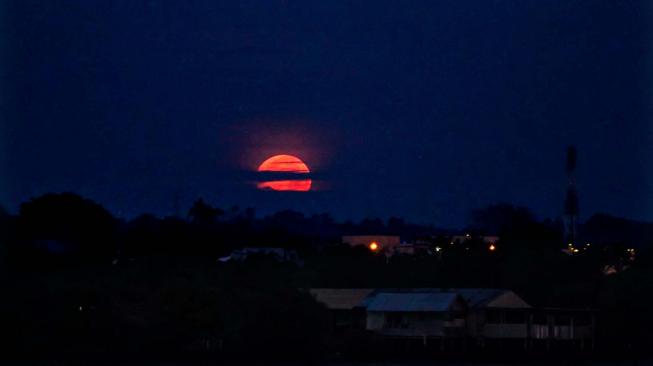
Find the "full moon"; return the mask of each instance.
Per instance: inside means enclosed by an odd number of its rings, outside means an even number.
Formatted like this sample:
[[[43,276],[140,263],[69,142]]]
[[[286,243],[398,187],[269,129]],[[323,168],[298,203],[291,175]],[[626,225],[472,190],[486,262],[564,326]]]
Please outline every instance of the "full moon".
[[[288,174],[306,174],[310,173],[310,169],[302,160],[295,156],[282,154],[273,156],[267,159],[260,164],[257,170],[259,172],[283,173]],[[312,184],[312,179],[284,179],[282,180],[274,180],[261,182],[257,184],[257,188],[265,190],[267,189],[277,191],[309,191]]]
[[[300,159],[294,156],[290,155],[275,155],[265,160],[258,168],[259,173],[265,171],[278,172],[303,173],[309,173],[310,171],[307,165]]]

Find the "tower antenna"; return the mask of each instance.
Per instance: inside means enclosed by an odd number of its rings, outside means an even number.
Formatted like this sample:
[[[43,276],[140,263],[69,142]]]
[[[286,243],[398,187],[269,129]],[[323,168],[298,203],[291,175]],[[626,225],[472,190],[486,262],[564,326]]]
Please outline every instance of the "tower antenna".
[[[576,186],[576,180],[575,175],[577,155],[577,151],[575,146],[572,145],[567,148],[567,160],[566,169],[568,181],[567,191],[564,206],[564,212],[567,219],[567,224],[566,231],[568,243],[574,245],[576,241],[577,233],[578,213],[579,209],[578,196]]]

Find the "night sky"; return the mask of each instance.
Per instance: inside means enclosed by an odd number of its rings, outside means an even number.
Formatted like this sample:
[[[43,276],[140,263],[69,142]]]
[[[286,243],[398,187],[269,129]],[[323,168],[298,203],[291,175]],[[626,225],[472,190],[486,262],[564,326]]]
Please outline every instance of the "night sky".
[[[184,210],[199,196],[217,206],[256,207],[260,215],[288,207],[308,213],[331,212],[337,219],[400,216],[413,221],[452,227],[464,226],[472,209],[503,201],[528,206],[541,218],[561,215],[566,188],[565,149],[570,143],[578,146],[578,182],[581,221],[597,211],[643,220],[653,220],[653,51],[653,2],[621,1],[329,1],[19,1],[0,2],[0,204],[15,212],[20,202],[46,192],[73,191],[99,202],[118,216],[129,218],[146,211],[165,216],[174,213],[176,200]],[[316,191],[301,193],[256,191],[256,166],[268,157],[282,152],[302,158],[314,173]]]

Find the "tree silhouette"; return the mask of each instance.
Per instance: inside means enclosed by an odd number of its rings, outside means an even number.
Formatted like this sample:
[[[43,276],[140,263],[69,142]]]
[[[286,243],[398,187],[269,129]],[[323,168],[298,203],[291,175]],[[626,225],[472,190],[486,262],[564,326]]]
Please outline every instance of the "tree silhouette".
[[[534,215],[529,209],[522,207],[518,207],[504,203],[491,205],[481,209],[473,210],[471,217],[471,229],[487,234],[504,234],[517,232],[529,227],[536,222]]]
[[[190,222],[196,224],[207,225],[215,223],[218,218],[224,214],[224,211],[218,208],[215,208],[208,204],[204,202],[202,198],[197,199],[193,205],[190,209],[187,216]]]
[[[116,251],[117,220],[105,209],[101,205],[72,193],[61,193],[59,194],[46,194],[22,204],[19,211],[19,241],[31,249],[42,252],[59,252],[69,259],[73,257],[95,260],[111,260]]]

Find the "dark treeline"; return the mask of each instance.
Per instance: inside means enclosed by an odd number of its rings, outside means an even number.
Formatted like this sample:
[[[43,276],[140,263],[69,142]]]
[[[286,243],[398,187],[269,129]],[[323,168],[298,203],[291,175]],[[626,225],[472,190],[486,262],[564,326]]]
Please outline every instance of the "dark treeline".
[[[21,205],[17,216],[0,211],[1,246],[0,251],[2,298],[0,305],[0,351],[6,355],[102,355],[106,357],[183,355],[248,358],[322,358],[366,345],[364,334],[355,342],[344,342],[331,333],[328,312],[305,291],[312,287],[496,287],[512,289],[536,306],[592,308],[599,310],[599,350],[633,355],[653,345],[649,332],[653,325],[653,311],[646,300],[653,289],[650,225],[601,215],[590,218],[582,228],[583,250],[574,255],[564,254],[563,226],[561,220],[538,220],[529,210],[500,203],[474,212],[465,231],[474,235],[462,245],[451,245],[449,236],[455,232],[406,222],[398,218],[339,223],[327,214],[308,216],[290,210],[259,218],[252,209],[220,209],[198,199],[184,217],[158,217],[146,214],[129,221],[117,219],[97,203],[69,193],[44,195]],[[419,241],[443,249],[418,255],[386,257],[364,248],[340,244],[342,234],[393,234],[409,241]],[[242,247],[281,247],[298,251],[303,262],[279,262],[268,256],[253,256],[242,262],[217,260]],[[491,252],[477,234],[500,235],[496,250]],[[605,275],[606,268],[614,268],[615,274]]]

